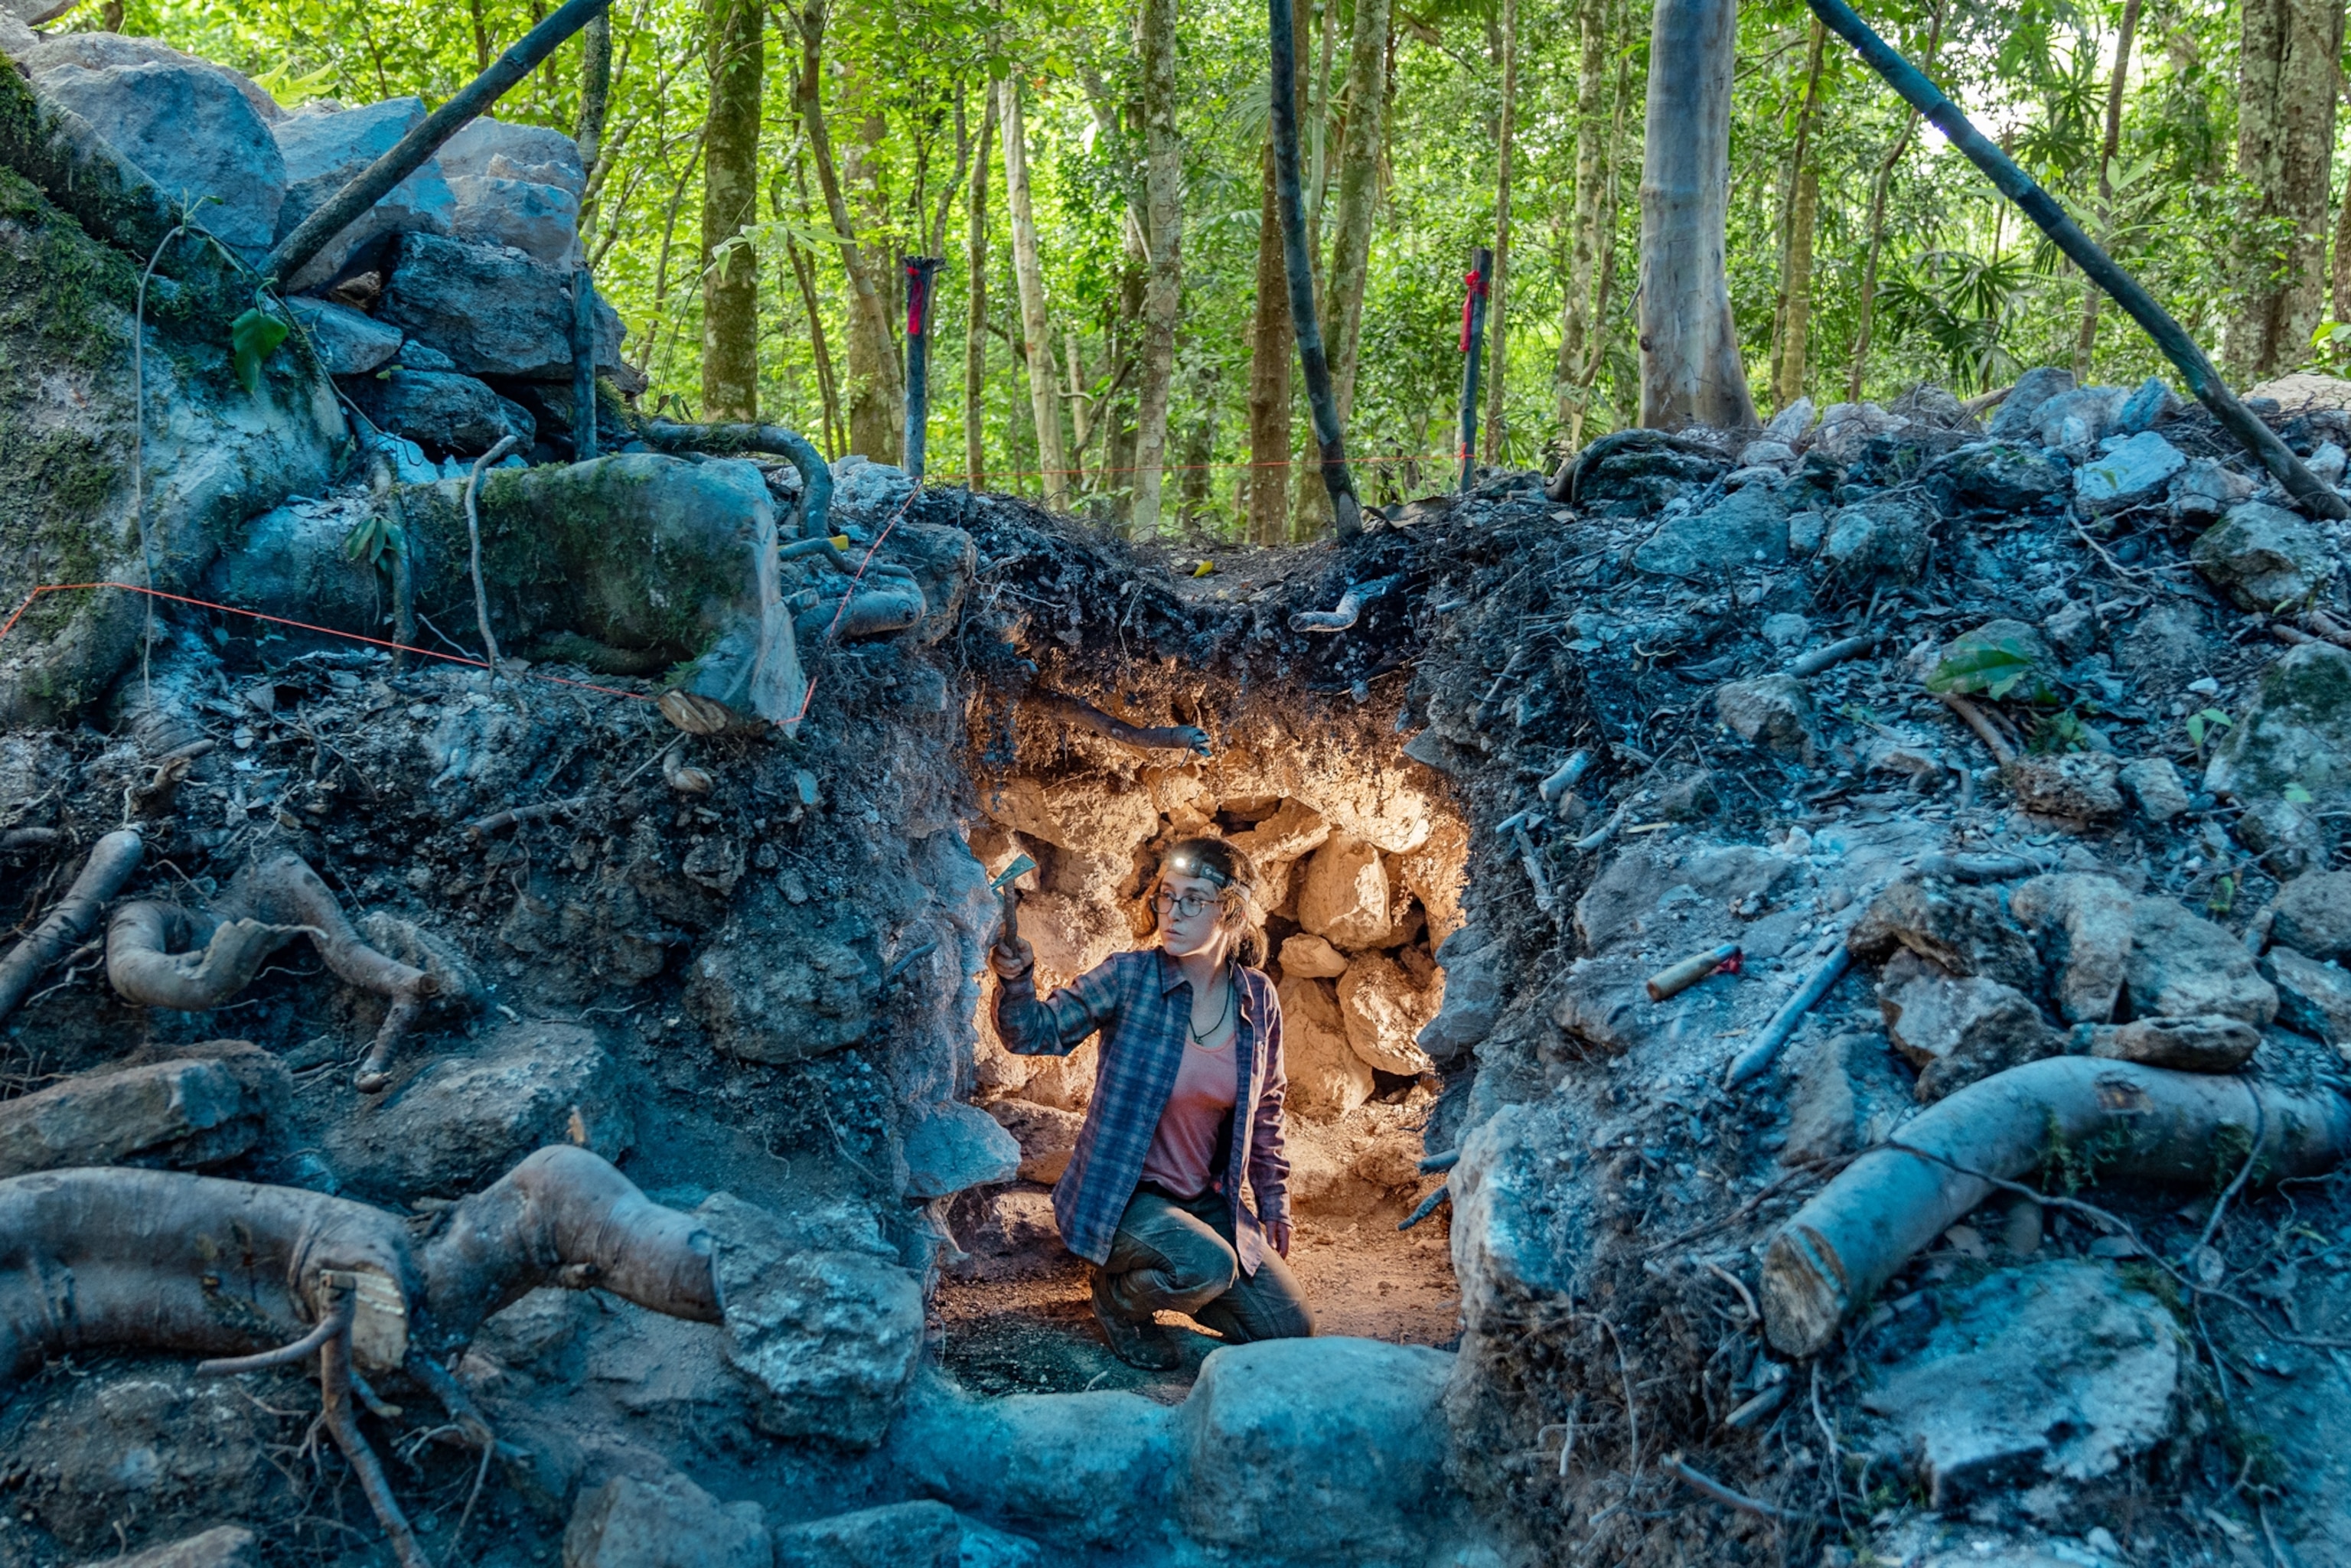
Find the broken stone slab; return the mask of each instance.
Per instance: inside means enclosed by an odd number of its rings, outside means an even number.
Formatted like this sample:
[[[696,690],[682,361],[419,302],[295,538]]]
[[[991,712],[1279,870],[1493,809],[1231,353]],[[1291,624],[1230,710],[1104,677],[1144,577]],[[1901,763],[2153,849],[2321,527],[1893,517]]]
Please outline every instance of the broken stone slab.
[[[220,1041],[200,1048],[208,1054],[83,1072],[0,1104],[0,1177],[75,1166],[128,1165],[198,1170],[235,1159],[258,1145],[272,1109],[282,1110],[291,1093],[291,1082],[274,1056],[243,1042]]]
[[[237,1525],[222,1525],[184,1539],[152,1547],[132,1554],[93,1560],[87,1568],[257,1568],[256,1538],[251,1531]]]
[[[1426,1347],[1343,1337],[1314,1337],[1249,1343],[1211,1352],[1175,1422],[1183,1458],[1175,1506],[1186,1535],[1213,1549],[1247,1552],[1279,1540],[1285,1552],[1307,1561],[1418,1561],[1454,1521],[1454,1493],[1445,1475],[1449,1446],[1443,1401],[1455,1357]]]
[[[2273,1020],[2278,1007],[2275,990],[2259,973],[2254,961],[2241,941],[2219,925],[2192,914],[2168,896],[2153,895],[2135,899],[2132,946],[2125,975],[2130,1011],[2138,1018],[2190,1018],[2220,1014],[2262,1028]]]
[[[2092,605],[2076,601],[2067,602],[2043,618],[2040,628],[2059,658],[2070,664],[2086,657],[2095,648],[2099,633],[2097,620]]]
[[[1792,445],[1786,442],[1766,436],[1750,442],[1741,448],[1737,461],[1741,469],[1767,466],[1785,467],[1795,463],[1798,455]]]
[[[951,1101],[931,1107],[904,1131],[903,1145],[908,1173],[907,1196],[922,1200],[948,1197],[971,1187],[998,1184],[1015,1179],[1023,1163],[1023,1151],[1016,1137],[987,1113],[963,1102]]]
[[[1882,499],[1843,507],[1828,517],[1819,552],[1820,560],[1836,579],[1850,585],[1907,585],[1915,581],[1925,564],[1930,543],[1930,519],[1917,507],[1902,500]]]
[[[1491,1035],[1509,999],[1508,988],[1514,970],[1511,944],[1495,941],[1488,931],[1466,925],[1441,943],[1435,956],[1444,973],[1444,1002],[1434,1018],[1421,1030],[1416,1042],[1439,1064],[1450,1066]]]
[[[2175,764],[2168,758],[2154,757],[2137,758],[2123,764],[2117,771],[2116,781],[2143,816],[2158,825],[2169,821],[2192,808],[2193,800]]]
[[[353,1191],[398,1201],[420,1195],[452,1197],[473,1192],[532,1151],[551,1144],[575,1143],[611,1160],[632,1147],[637,1134],[630,1092],[622,1071],[592,1028],[543,1020],[488,1031],[474,1054],[442,1058],[378,1102],[329,1126],[321,1139],[329,1164]]]
[[[2261,1031],[2242,1019],[2220,1016],[2146,1019],[2117,1026],[2093,1029],[2089,1055],[2182,1071],[2213,1073],[2234,1072],[2251,1060],[2261,1043]]]
[[[1241,832],[1231,835],[1230,841],[1245,852],[1262,875],[1272,877],[1277,870],[1317,851],[1330,837],[1332,830],[1326,819],[1301,801],[1285,799],[1272,814]]]
[[[1783,756],[1809,758],[1818,748],[1811,701],[1802,683],[1787,674],[1773,674],[1726,684],[1716,690],[1714,701],[1717,716],[1724,726],[1746,742]]]
[[[2113,1017],[2126,982],[2136,910],[2136,898],[2111,878],[2087,873],[2057,873],[2030,878],[2014,888],[2010,899],[2011,912],[2037,938],[2054,975],[2052,991],[2060,1016],[2069,1023],[2103,1023]]]
[[[1339,1009],[1348,1041],[1356,1055],[1376,1071],[1412,1076],[1433,1071],[1434,1064],[1415,1040],[1435,1010],[1434,1000],[1406,976],[1395,961],[1380,952],[1356,956],[1337,983]]]
[[[1793,449],[1812,426],[1814,406],[1810,397],[1801,396],[1778,413],[1763,426],[1760,440],[1783,444]]]
[[[28,51],[23,63],[41,95],[77,114],[171,198],[210,196],[200,217],[208,232],[252,260],[272,244],[287,187],[287,172],[266,116],[255,102],[268,96],[237,74],[178,52],[154,40],[97,32],[47,38]]]
[[[1785,1163],[1818,1161],[1857,1153],[1886,1138],[1915,1103],[1912,1087],[1896,1066],[1886,1036],[1874,1033],[1844,1032],[1799,1049],[1791,1063],[1793,1078],[1787,1143],[1781,1156]]]
[[[1147,789],[1113,787],[1112,782],[1092,778],[1047,784],[1025,776],[1014,776],[990,787],[982,797],[988,815],[1017,832],[1064,849],[1109,857],[1125,857],[1158,832],[1158,811]]]
[[[2053,395],[2035,411],[2033,423],[2034,435],[2044,448],[2076,451],[2097,444],[2108,434],[2126,393],[2122,388],[2093,386],[2078,388]]]
[[[2189,463],[2172,485],[2170,495],[2172,509],[2181,522],[2191,525],[2213,523],[2236,505],[2252,499],[2261,486],[2253,480],[2210,458],[2195,458]]]
[[[2132,436],[2149,430],[2174,408],[2178,401],[2159,377],[2150,376],[2141,382],[2124,402],[2115,416],[2115,430],[2120,434]]]
[[[851,1448],[869,1448],[883,1438],[914,1373],[922,1349],[924,1310],[921,1282],[904,1268],[871,1253],[803,1249],[788,1226],[729,1195],[717,1195],[695,1212],[716,1241],[716,1264],[727,1339],[726,1360],[755,1390],[754,1420],[762,1431],[782,1437],[816,1437]]]
[[[1283,1016],[1285,1053],[1289,1080],[1287,1104],[1304,1118],[1333,1120],[1366,1102],[1375,1087],[1371,1067],[1349,1044],[1345,1024],[1330,981],[1292,977],[1282,979],[1278,991]]]
[[[880,1506],[823,1519],[777,1527],[773,1534],[774,1568],[957,1568],[962,1557],[963,1522],[953,1509],[933,1499]]]
[[[458,370],[469,375],[562,381],[572,375],[570,272],[515,250],[411,232],[396,239],[385,287],[374,311],[378,319],[448,355]],[[617,371],[623,329],[616,312],[598,298],[595,361],[600,371]]]
[[[1646,842],[1626,847],[1613,859],[1578,901],[1573,915],[1576,931],[1587,950],[1596,954],[1625,946],[1636,937],[1670,929],[1675,939],[1694,951],[1730,927],[1729,913],[1735,906],[1760,906],[1797,873],[1795,862],[1754,845],[1690,845],[1676,849]],[[1661,917],[1668,910],[1688,916],[1669,925]],[[1694,925],[1702,915],[1722,918]]]
[[[2272,940],[2320,959],[2341,959],[2351,956],[2351,872],[2310,872],[2285,883],[2270,904],[2273,916]]]
[[[2108,753],[2087,751],[2058,754],[2029,754],[2015,758],[2002,768],[2002,775],[2022,808],[2039,815],[2081,824],[2110,821],[2122,815],[2126,805],[2119,787],[2120,759]]]
[[[457,238],[483,245],[510,246],[554,267],[578,265],[580,205],[578,195],[558,184],[474,174],[455,174],[447,181],[454,202],[449,230]]]
[[[2338,1048],[2351,1047],[2351,977],[2335,963],[2325,962],[2286,946],[2272,946],[2265,957],[2265,972],[2279,994],[2278,1022],[2284,1027]]]
[[[1338,948],[1357,951],[1385,946],[1393,926],[1394,895],[1385,864],[1376,846],[1344,833],[1333,832],[1306,862],[1304,877],[1297,894],[1298,922],[1310,933],[1324,937]]]
[[[1870,402],[1833,403],[1823,411],[1819,425],[1812,432],[1808,448],[1839,463],[1852,463],[1873,437],[1896,434],[1907,428],[1911,422]]]
[[[1975,1283],[1941,1292],[1941,1320],[1921,1349],[1882,1373],[1878,1385],[1862,1396],[1862,1407],[1885,1421],[1888,1457],[1915,1464],[1935,1509],[1952,1509],[1993,1491],[2041,1482],[2074,1483],[2103,1478],[2161,1441],[2173,1429],[2179,1380],[2179,1332],[2162,1305],[2097,1264],[2057,1259],[2025,1268],[1999,1269]]]
[[[2273,873],[2286,878],[2325,864],[2336,833],[2325,813],[2342,811],[2351,801],[2351,652],[2325,642],[2291,647],[2263,672],[2253,700],[2208,762],[2203,782],[2205,790],[2245,807],[2235,829],[2239,841],[2261,855]]]
[[[2074,475],[2075,501],[2091,516],[2102,516],[2150,503],[2158,497],[2187,462],[2185,455],[2162,437],[2146,430],[2079,466]]]
[[[1867,963],[1883,964],[1899,946],[1936,963],[1957,977],[1981,976],[2030,995],[2043,988],[2043,963],[2030,937],[2008,915],[1998,891],[1986,887],[1947,886],[1910,877],[1891,884],[1873,901],[1847,935],[1853,955]]]
[[[527,449],[536,438],[536,423],[528,412],[472,376],[396,368],[387,374],[357,376],[344,384],[347,395],[377,427],[413,442],[432,453],[475,457],[511,435]]]
[[[849,903],[820,899],[796,905],[761,893],[748,919],[739,915],[694,958],[684,993],[684,1005],[723,1052],[745,1061],[771,1063],[808,1061],[849,1048],[867,1039],[881,996],[884,968],[872,924]]]
[[[383,326],[360,311],[329,301],[295,297],[287,301],[299,329],[307,335],[327,373],[337,377],[362,375],[378,370],[397,359],[403,337],[397,329]]]
[[[773,1557],[763,1509],[754,1501],[723,1504],[684,1476],[672,1472],[647,1478],[623,1475],[580,1497],[572,1513],[563,1539],[563,1568],[771,1568]]]
[[[1015,1098],[992,1101],[984,1108],[1018,1144],[1020,1156],[1017,1173],[1020,1180],[1049,1184],[1058,1181],[1070,1161],[1083,1118],[1081,1114]]]
[[[445,174],[453,176],[484,176],[549,184],[561,189],[577,201],[585,192],[586,176],[574,139],[549,128],[480,116],[468,122],[441,146],[435,156]]]
[[[2071,371],[2054,367],[2042,367],[2026,371],[2016,380],[1988,427],[1987,435],[1993,440],[2014,440],[2036,434],[2040,410],[2053,397],[2074,390],[2075,382]]]
[[[1674,514],[1632,554],[1635,570],[1654,576],[1710,580],[1726,571],[1786,560],[1788,553],[1788,517],[1792,496],[1777,484],[1757,483],[1745,486],[1716,504]]]
[[[2004,514],[2033,510],[2048,506],[2064,496],[2068,482],[2064,465],[2030,446],[2008,441],[1988,440],[1964,445],[1928,465],[1920,476],[1947,489],[1956,503],[1979,510]]]
[[[962,1260],[950,1260],[946,1270],[958,1279],[987,1281],[1024,1278],[1066,1267],[1070,1256],[1062,1246],[1050,1193],[1016,1187],[973,1195],[956,1207],[950,1222],[954,1240],[966,1255]]]
[[[1980,977],[1953,977],[1919,974],[1879,993],[1892,1042],[1920,1070],[1914,1094],[1920,1103],[1930,1103],[1968,1084],[2018,1065],[2063,1053],[2064,1037],[2047,1025],[2031,998],[2012,988]]]
[[[421,122],[427,113],[421,99],[406,96],[340,111],[307,106],[276,123],[272,129],[287,171],[287,196],[278,214],[275,239],[280,241]],[[289,289],[316,289],[334,280],[360,251],[388,235],[407,231],[447,235],[455,210],[455,197],[435,163],[430,160],[345,227],[286,283]]]
[[[2332,558],[2323,536],[2297,514],[2254,500],[2231,507],[2221,523],[2199,537],[2189,553],[2199,573],[2243,610],[2268,612],[2313,594],[2332,576]]]
[[[1311,978],[1335,978],[1346,971],[1350,960],[1326,939],[1310,933],[1301,932],[1284,939],[1278,958],[1283,975]]]

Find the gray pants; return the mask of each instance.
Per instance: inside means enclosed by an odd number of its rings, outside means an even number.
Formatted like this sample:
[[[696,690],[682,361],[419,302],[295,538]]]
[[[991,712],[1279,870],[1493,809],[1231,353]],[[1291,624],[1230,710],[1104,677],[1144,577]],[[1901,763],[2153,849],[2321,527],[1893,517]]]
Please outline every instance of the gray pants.
[[[1189,1200],[1178,1200],[1147,1186],[1137,1189],[1122,1216],[1104,1270],[1107,1296],[1126,1315],[1143,1319],[1160,1308],[1183,1312],[1235,1343],[1312,1335],[1315,1324],[1294,1272],[1268,1247],[1254,1275],[1242,1275],[1235,1249],[1232,1214],[1224,1196],[1213,1190]]]

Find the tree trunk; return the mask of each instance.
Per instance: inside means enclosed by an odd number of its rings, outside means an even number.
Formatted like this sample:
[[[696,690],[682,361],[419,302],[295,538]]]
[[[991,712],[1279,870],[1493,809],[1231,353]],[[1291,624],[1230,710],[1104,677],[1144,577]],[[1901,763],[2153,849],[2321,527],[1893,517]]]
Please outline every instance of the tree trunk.
[[[1355,0],[1345,87],[1345,122],[1340,164],[1333,255],[1323,296],[1326,311],[1332,319],[1332,371],[1334,401],[1343,423],[1352,417],[1374,214],[1377,193],[1377,165],[1383,141],[1391,0]]]
[[[837,381],[816,287],[813,257],[796,240],[787,239],[788,256],[807,315],[821,404],[824,447],[828,460],[845,455],[845,434],[842,429]],[[799,196],[799,214],[803,226],[813,227],[804,166],[795,156],[794,172]]]
[[[1143,0],[1141,10],[1142,99],[1145,158],[1145,236],[1150,261],[1143,318],[1131,529],[1139,538],[1159,532],[1176,334],[1181,304],[1182,143],[1176,124],[1176,0]]]
[[[974,157],[968,206],[967,253],[967,308],[963,401],[967,487],[976,493],[985,487],[984,398],[986,364],[987,232],[987,178],[989,146],[998,120],[998,99],[992,90],[987,95]]]
[[[1270,133],[1262,154],[1260,223],[1256,275],[1249,406],[1249,517],[1250,539],[1260,547],[1285,543],[1290,451],[1292,341]]]
[[[1315,295],[1314,257],[1309,245],[1301,184],[1299,104],[1296,76],[1301,34],[1292,0],[1269,0],[1270,124],[1286,281],[1290,298],[1291,324],[1319,459],[1320,473],[1333,528],[1343,542],[1361,533],[1361,506],[1345,456],[1343,433],[1332,401],[1328,361],[1322,338]]]
[[[2104,139],[2097,170],[2098,214],[2102,242],[2108,239],[2113,222],[2110,165],[2118,153],[2123,104],[2141,0],[2126,0],[2118,32],[2115,64],[2106,99]],[[2085,279],[2082,311],[2074,360],[2076,383],[2089,384],[2103,291]],[[2336,264],[2338,275],[2344,264],[2339,256]]]
[[[1029,385],[1045,505],[1051,509],[1066,509],[1068,494],[1067,460],[1062,437],[1055,370],[1031,202],[1019,78],[1008,78],[1001,86],[1007,194],[1011,218],[1014,270],[1021,310],[1023,347]]]
[[[1729,110],[1737,37],[1735,0],[1657,0],[1654,12],[1646,99],[1639,301],[1641,360],[1640,423],[1645,427],[1673,430],[1695,424],[1725,429],[1751,428],[1758,423],[1741,362],[1725,270]]]
[[[1603,220],[1617,150],[1612,133],[1612,120],[1621,123],[1622,110],[1604,97],[1616,22],[1614,0],[1583,0],[1579,9],[1578,120],[1572,205],[1569,276],[1566,280],[1562,335],[1554,370],[1559,423],[1570,449],[1579,444],[1583,408],[1583,389],[1591,384],[1585,365],[1597,360],[1596,274],[1604,244],[1613,249],[1613,214]]]
[[[582,30],[580,105],[574,135],[585,179],[579,225],[583,250],[592,237],[599,193],[598,165],[604,153],[604,131],[609,110],[612,65],[611,20],[609,9],[592,17]]]
[[[1876,169],[1872,183],[1864,272],[1858,306],[1854,354],[1845,392],[1848,401],[1861,402],[1871,344],[1875,298],[1883,247],[1886,211],[1893,172],[1907,151],[1919,119],[1915,108],[1907,113],[1902,130]],[[1943,11],[1938,0],[1931,13],[1929,37],[1920,69],[1931,75],[1938,54]]]
[[[877,462],[896,463],[904,417],[904,386],[886,309],[846,203],[820,97],[824,11],[820,0],[812,0],[799,15],[803,57],[795,94],[828,215],[838,235],[841,257],[851,287],[852,305],[847,361],[849,449]]]
[[[2307,350],[2322,304],[2335,116],[2345,24],[2344,0],[2244,0],[2240,63],[2238,172],[2259,195],[2252,217],[2290,219],[2294,231],[2281,254],[2259,257],[2256,272],[2265,286],[2253,292],[2226,329],[2224,356],[2230,377],[2241,383],[2290,371]]]
[[[709,93],[705,148],[701,252],[704,268],[702,410],[705,421],[753,423],[758,422],[758,264],[750,246],[738,244],[721,259],[718,248],[753,222],[756,215],[758,142],[765,68],[765,16],[763,0],[706,0]]]
[[[1790,166],[1791,176],[1782,231],[1782,277],[1772,363],[1774,407],[1784,408],[1802,395],[1810,310],[1813,254],[1818,200],[1818,169],[1811,140],[1817,119],[1826,28],[1817,16],[1812,22],[1802,99]]]
[[[1516,47],[1518,0],[1502,0],[1500,27],[1502,81],[1497,168],[1496,234],[1488,311],[1489,344],[1483,444],[1484,462],[1490,466],[1499,464],[1507,436],[1504,416],[1508,357],[1507,303],[1511,233],[1512,162],[1518,56]]]

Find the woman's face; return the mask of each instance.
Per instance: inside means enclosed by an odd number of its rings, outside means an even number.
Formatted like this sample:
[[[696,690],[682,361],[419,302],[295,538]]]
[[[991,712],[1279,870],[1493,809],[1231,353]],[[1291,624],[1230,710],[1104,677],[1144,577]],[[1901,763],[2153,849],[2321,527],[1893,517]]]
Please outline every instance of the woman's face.
[[[1156,895],[1156,911],[1164,951],[1177,958],[1213,951],[1230,937],[1224,925],[1220,889],[1205,878],[1170,873],[1163,876]]]

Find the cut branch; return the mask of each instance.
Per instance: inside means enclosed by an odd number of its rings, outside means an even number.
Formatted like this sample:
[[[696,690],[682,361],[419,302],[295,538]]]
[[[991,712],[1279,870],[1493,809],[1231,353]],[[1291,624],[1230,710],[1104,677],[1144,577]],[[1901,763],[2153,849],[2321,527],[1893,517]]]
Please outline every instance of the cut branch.
[[[0,962],[0,1021],[5,1021],[21,1004],[37,979],[52,963],[79,944],[95,925],[101,908],[120,892],[141,862],[144,841],[137,831],[123,829],[106,834],[93,846],[86,864],[57,907]]]

